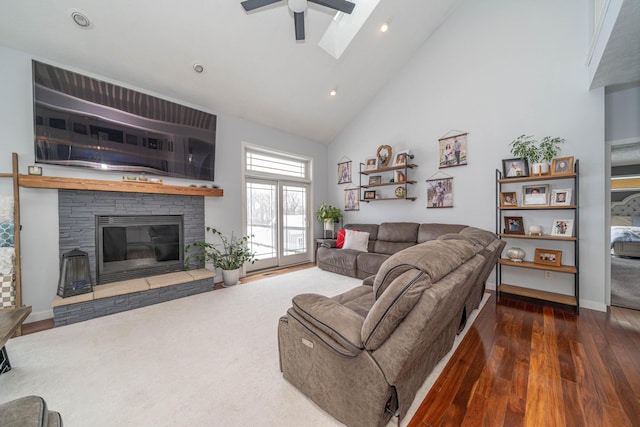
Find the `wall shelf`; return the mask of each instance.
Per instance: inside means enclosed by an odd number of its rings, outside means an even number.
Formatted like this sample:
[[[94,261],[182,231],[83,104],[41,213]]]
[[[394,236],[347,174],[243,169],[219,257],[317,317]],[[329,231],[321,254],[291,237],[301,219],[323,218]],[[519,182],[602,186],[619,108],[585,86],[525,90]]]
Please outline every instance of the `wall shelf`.
[[[85,179],[28,175],[21,174],[19,177],[19,186],[30,188],[57,189],[121,192],[182,195],[210,197],[223,197],[223,190],[218,188],[208,188],[168,185],[146,182],[128,182]]]

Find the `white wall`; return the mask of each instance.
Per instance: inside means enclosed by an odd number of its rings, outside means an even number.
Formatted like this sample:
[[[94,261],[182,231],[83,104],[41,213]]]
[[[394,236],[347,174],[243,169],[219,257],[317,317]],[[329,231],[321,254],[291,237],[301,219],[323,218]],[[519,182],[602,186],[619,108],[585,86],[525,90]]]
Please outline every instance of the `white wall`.
[[[589,91],[585,62],[588,44],[587,23],[587,2],[576,0],[559,2],[552,0],[536,1],[466,0],[457,9],[405,66],[330,146],[328,165],[330,202],[343,206],[343,186],[335,185],[335,165],[344,157],[352,159],[357,172],[357,163],[373,155],[380,144],[389,144],[395,150],[410,149],[419,165],[414,174],[418,182],[410,192],[419,197],[416,201],[383,201],[360,205],[360,211],[346,212],[345,222],[401,221],[462,223],[495,230],[495,169],[501,167],[501,159],[513,157],[507,145],[520,134],[532,134],[539,138],[548,135],[567,138],[560,155],[573,155],[580,160],[581,209],[580,218],[581,306],[605,310],[605,265],[606,248],[604,237],[605,189],[604,168],[604,93],[602,89]],[[438,139],[452,130],[468,132],[468,165],[438,170]],[[454,177],[454,209],[426,209],[426,180],[439,171]],[[538,272],[540,277],[536,281],[543,289],[542,272]]]
[[[606,141],[616,141],[632,139],[637,139],[640,135],[640,82],[636,82],[635,85],[625,85],[607,90],[605,99],[606,107],[605,119],[606,121],[605,131]]]
[[[313,158],[313,206],[315,210],[326,198],[327,188],[327,147],[322,144],[295,136],[242,119],[211,111],[218,116],[215,181],[224,191],[224,198],[205,197],[205,223],[227,232],[242,233],[241,145],[243,141]],[[57,191],[53,190],[22,188],[20,192],[21,200],[23,294],[23,303],[34,308],[28,322],[52,317],[51,304],[56,293],[59,267]],[[35,58],[25,53],[0,47],[0,172],[11,172],[11,152],[19,154],[21,173],[26,173],[28,165],[33,164],[33,121],[31,60],[36,59],[86,74],[90,74],[64,64],[58,64],[43,58]],[[122,174],[95,171],[75,168],[44,165],[44,175],[119,180]],[[193,183],[187,180],[164,178],[166,184],[187,185]],[[11,194],[11,189],[6,181],[0,184],[0,194]],[[113,82],[128,87],[127,82]],[[190,105],[179,100],[171,99],[176,102]],[[150,93],[168,99],[161,94]],[[206,109],[191,104],[195,108]],[[102,76],[93,76],[105,80]]]

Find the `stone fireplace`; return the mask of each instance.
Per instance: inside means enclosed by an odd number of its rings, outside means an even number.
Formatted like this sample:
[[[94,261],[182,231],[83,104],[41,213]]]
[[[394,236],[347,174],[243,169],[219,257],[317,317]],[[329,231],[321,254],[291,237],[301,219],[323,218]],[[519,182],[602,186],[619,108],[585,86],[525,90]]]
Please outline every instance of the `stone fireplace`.
[[[94,191],[66,190],[59,190],[59,255],[78,247],[89,254],[92,282],[98,285],[109,282],[182,270],[182,255],[184,245],[204,240],[204,198],[196,196]],[[109,276],[111,268],[107,268],[107,278],[98,277],[98,271],[101,263],[97,256],[104,254],[104,249],[97,246],[95,236],[106,227],[110,230],[111,240],[127,240],[127,231],[133,245],[128,249],[124,247],[112,248],[108,263],[120,261],[128,257],[121,252],[128,250],[130,261],[122,268],[132,273],[128,276],[119,273],[114,276]],[[166,241],[163,249],[160,241],[155,249],[149,235],[167,226],[179,227],[182,220],[182,242],[168,242],[175,234],[159,239]],[[159,261],[163,264],[159,269],[145,273],[138,272],[135,264],[149,263],[152,257],[155,262],[157,250],[160,261],[175,254],[177,246],[180,259],[176,262]],[[144,250],[154,250],[153,256]],[[102,269],[101,274],[106,269],[102,261]],[[134,261],[137,257],[145,261]]]
[[[213,272],[203,269],[183,271],[184,247],[190,243],[204,240],[204,197],[188,195],[135,193],[103,191],[59,190],[59,247],[60,255],[76,248],[88,253],[93,292],[64,298],[56,296],[53,305],[55,327],[213,290]]]

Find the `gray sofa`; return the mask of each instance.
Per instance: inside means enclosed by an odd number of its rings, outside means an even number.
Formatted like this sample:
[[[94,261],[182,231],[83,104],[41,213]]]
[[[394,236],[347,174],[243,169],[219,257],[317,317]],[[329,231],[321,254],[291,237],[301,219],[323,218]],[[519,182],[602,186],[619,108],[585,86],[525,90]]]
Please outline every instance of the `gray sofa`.
[[[369,233],[368,252],[360,252],[349,249],[336,249],[336,239],[324,239],[316,254],[316,261],[319,268],[352,277],[365,278],[371,275],[375,275],[384,261],[397,252],[420,243],[435,239],[444,234],[459,233],[468,228],[474,229],[465,225],[428,223],[422,224],[411,222],[388,222],[380,224],[346,224],[343,229],[350,230],[357,230]]]
[[[482,297],[479,293],[505,244],[493,234],[479,229],[465,227],[457,233],[442,234],[438,238],[415,244],[386,257],[373,279],[365,280],[362,285],[332,298],[316,294],[302,294],[294,297],[292,306],[280,320],[278,330],[280,366],[285,378],[335,418],[349,426],[384,426],[395,413],[401,419],[405,416],[418,390],[435,365],[450,349],[469,308],[477,308]]]

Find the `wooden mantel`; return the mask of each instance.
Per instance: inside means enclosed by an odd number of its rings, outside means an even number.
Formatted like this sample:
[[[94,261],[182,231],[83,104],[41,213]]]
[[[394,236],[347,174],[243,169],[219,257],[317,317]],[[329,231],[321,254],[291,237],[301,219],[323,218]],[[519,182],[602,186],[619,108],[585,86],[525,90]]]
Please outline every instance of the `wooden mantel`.
[[[19,177],[19,186],[31,188],[60,189],[98,191],[142,193],[182,195],[210,197],[223,197],[223,190],[218,188],[210,188],[183,186],[169,185],[147,182],[128,182],[71,178],[28,175],[21,174]]]

